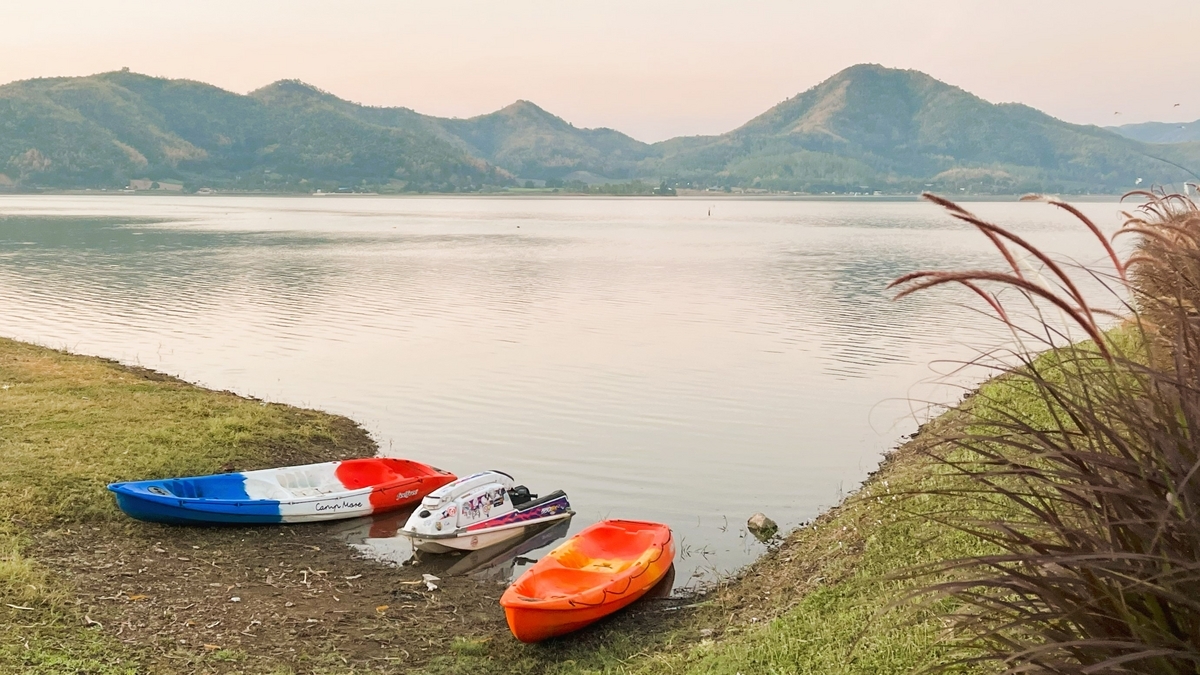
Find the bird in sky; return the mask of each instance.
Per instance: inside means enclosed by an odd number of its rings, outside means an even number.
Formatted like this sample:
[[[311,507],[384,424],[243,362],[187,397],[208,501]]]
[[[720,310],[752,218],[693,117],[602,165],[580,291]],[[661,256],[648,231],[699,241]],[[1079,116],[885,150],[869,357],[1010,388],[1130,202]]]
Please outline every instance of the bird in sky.
[[[1179,103],[1177,103],[1172,106],[1174,107],[1180,107],[1181,104]]]

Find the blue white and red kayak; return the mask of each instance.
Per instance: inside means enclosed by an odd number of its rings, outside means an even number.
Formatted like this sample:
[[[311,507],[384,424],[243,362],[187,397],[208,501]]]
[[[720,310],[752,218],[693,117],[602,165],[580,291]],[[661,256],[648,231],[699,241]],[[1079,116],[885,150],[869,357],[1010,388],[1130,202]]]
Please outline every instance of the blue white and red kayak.
[[[225,523],[240,524],[307,522],[351,518],[384,512],[414,503],[440,487],[456,480],[454,475],[431,466],[403,459],[383,458],[366,458],[253,471],[193,477],[113,483],[107,487],[115,493],[118,506],[127,514],[140,520],[181,524]]]

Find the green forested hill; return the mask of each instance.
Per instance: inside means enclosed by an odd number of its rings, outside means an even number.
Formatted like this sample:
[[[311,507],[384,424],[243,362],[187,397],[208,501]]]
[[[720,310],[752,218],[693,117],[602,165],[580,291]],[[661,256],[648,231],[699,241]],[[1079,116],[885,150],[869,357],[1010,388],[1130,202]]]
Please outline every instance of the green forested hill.
[[[84,77],[29,80],[0,86],[0,186],[121,187],[134,178],[181,182],[190,187],[308,191],[342,186],[394,191],[468,191],[510,185],[517,179],[560,179],[575,176],[712,186],[810,192],[952,190],[979,192],[1120,192],[1134,187],[1196,180],[1181,166],[1200,172],[1200,143],[1149,144],[1097,127],[1068,124],[1023,105],[991,103],[918,72],[862,65],[847,69],[724,135],[678,138],[650,145],[609,129],[580,129],[529,102],[520,101],[496,112],[467,119],[440,119],[405,108],[363,107],[297,81],[280,81],[243,96],[193,81],[155,78],[122,71]]]
[[[426,190],[452,190],[507,182],[511,177],[438,136],[415,129],[376,124],[347,112],[341,101],[298,83],[281,82],[244,97],[196,82],[155,78],[119,71],[83,78],[57,78],[19,82],[0,88],[0,170],[9,182],[60,187],[124,186],[131,177],[182,181],[189,185],[259,189],[308,189],[333,185],[391,185]]]
[[[447,131],[464,141],[472,152],[519,175],[540,178],[561,178],[574,172],[581,171],[617,179],[638,178],[638,162],[653,155],[653,147],[610,129],[580,129],[527,101],[519,101],[496,112],[463,120],[445,120],[441,123]]]
[[[1190,175],[1166,162],[1152,158],[1163,151],[1097,127],[1069,124],[1020,104],[993,104],[921,73],[862,64],[849,68],[813,88],[782,103],[739,128],[721,136],[672,139],[660,145],[660,170],[680,179],[787,190],[819,191],[848,189],[855,185],[873,189],[968,188],[979,191],[1121,191],[1133,188],[1140,177],[1142,184],[1180,182]],[[1200,162],[1194,150],[1178,147],[1165,152],[1177,163]]]
[[[1123,125],[1115,127],[1108,127],[1108,129],[1128,138],[1148,143],[1162,144],[1177,143],[1200,142],[1200,119],[1189,123],[1175,123],[1149,122]]]

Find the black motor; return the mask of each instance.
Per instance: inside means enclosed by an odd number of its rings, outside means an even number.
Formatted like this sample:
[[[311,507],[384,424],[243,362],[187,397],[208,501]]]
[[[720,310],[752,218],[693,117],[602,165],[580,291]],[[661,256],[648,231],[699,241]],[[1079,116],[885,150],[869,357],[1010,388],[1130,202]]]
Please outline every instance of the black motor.
[[[507,491],[513,507],[518,507],[523,504],[527,503],[538,497],[537,493],[533,495],[525,485],[519,485]]]

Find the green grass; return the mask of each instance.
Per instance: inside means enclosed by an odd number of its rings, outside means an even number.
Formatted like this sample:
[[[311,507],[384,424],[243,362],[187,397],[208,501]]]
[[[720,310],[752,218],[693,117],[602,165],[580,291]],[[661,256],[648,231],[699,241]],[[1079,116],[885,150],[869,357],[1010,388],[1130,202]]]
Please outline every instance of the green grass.
[[[794,608],[759,630],[753,630],[712,646],[705,645],[638,670],[642,672],[763,673],[903,673],[931,663],[941,655],[939,610],[946,611],[948,607],[888,607],[914,588],[914,582],[890,578],[907,565],[916,565],[952,556],[980,553],[972,542],[912,517],[865,506],[848,508],[826,527],[863,528],[865,546],[860,556],[840,563],[852,569],[844,580],[814,589]]]
[[[0,672],[61,673],[134,673],[137,652],[84,624],[85,620],[71,601],[70,582],[51,573],[28,556],[34,534],[58,528],[66,529],[115,519],[119,513],[105,487],[108,482],[133,478],[211,473],[232,466],[240,470],[263,467],[281,460],[313,461],[373,450],[365,434],[346,420],[329,415],[241,398],[229,393],[215,392],[99,359],[71,355],[0,338],[0,464],[0,648]]]

